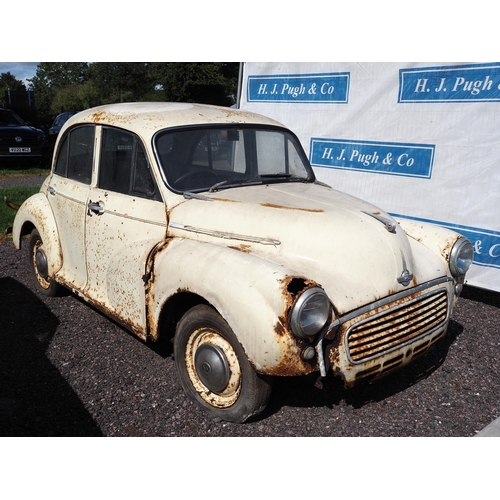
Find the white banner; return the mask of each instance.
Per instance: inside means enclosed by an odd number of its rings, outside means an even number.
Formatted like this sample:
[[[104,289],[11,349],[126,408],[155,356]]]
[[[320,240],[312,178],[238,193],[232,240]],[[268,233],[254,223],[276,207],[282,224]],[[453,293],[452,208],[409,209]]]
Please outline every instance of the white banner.
[[[468,237],[475,248],[474,263],[467,276],[469,285],[500,291],[500,63],[244,63],[241,82],[239,107],[274,118],[288,127],[298,135],[319,180],[379,206],[393,215],[432,223],[450,228]]]

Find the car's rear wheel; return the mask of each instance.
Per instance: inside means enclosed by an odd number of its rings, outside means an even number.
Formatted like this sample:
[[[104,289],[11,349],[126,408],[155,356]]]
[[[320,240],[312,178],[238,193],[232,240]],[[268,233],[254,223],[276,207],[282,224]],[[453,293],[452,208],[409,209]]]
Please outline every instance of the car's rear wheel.
[[[48,259],[42,239],[37,229],[33,229],[30,236],[29,253],[30,264],[34,275],[37,288],[41,293],[47,296],[56,296],[60,287],[58,283],[52,280],[48,276]]]
[[[174,356],[180,380],[185,391],[190,399],[212,414],[224,420],[241,423],[258,414],[264,410],[271,394],[271,386],[269,377],[263,377],[257,374],[249,362],[243,349],[229,326],[217,312],[207,305],[198,305],[189,310],[178,324],[174,344]]]

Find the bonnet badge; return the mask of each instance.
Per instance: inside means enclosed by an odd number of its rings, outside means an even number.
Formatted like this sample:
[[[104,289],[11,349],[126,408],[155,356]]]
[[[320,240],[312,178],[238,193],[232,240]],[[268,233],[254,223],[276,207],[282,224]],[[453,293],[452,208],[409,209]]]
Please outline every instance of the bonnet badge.
[[[413,278],[413,274],[409,272],[403,252],[401,252],[402,258],[403,267],[403,271],[401,275],[397,279],[398,283],[402,284],[403,286],[407,287]]]

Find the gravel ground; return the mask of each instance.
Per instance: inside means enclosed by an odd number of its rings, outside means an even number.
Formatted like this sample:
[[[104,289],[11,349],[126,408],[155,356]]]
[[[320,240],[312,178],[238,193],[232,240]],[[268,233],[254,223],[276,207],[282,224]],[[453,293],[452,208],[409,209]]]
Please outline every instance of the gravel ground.
[[[45,179],[47,175],[24,175],[22,176],[0,176],[0,188],[22,187],[26,187],[37,186],[41,185]]]
[[[28,265],[27,244],[18,252],[10,241],[0,244],[0,436],[330,436],[473,436],[500,415],[500,368],[498,362],[500,347],[500,294],[466,286],[452,317],[447,336],[437,343],[433,351],[409,367],[375,384],[344,390],[338,380],[330,377],[324,380],[322,390],[315,388],[316,376],[275,379],[273,393],[267,409],[257,420],[242,425],[211,418],[186,398],[177,377],[170,346],[149,345],[136,338],[70,293],[54,298],[45,298],[36,292]],[[45,176],[32,176],[23,178],[0,178],[0,187],[40,185]]]
[[[168,346],[161,348],[145,344],[71,294],[55,298],[44,298],[36,293],[27,263],[26,245],[18,252],[10,241],[0,245],[0,436],[472,436],[500,415],[500,371],[498,360],[500,345],[500,295],[466,287],[455,311],[447,334],[428,355],[406,369],[375,384],[346,391],[334,378],[325,379],[323,391],[314,387],[316,377],[275,378],[273,395],[266,411],[255,421],[243,425],[228,423],[209,417],[186,398],[179,383]]]

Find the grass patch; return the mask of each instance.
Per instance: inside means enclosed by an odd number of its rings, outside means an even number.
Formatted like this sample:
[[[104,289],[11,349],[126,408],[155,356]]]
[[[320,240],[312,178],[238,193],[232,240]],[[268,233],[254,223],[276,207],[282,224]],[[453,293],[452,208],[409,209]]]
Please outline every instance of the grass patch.
[[[28,169],[0,169],[0,177],[16,177],[20,176],[39,175],[48,175],[51,171],[47,169],[37,168],[30,168]]]
[[[17,187],[4,189],[0,189],[0,243],[11,238],[10,234],[7,234],[7,229],[11,227],[13,223],[16,214],[15,210],[7,206],[4,201],[5,196],[8,200],[14,203],[20,204],[30,196],[40,191],[40,186],[35,186],[33,187]]]

